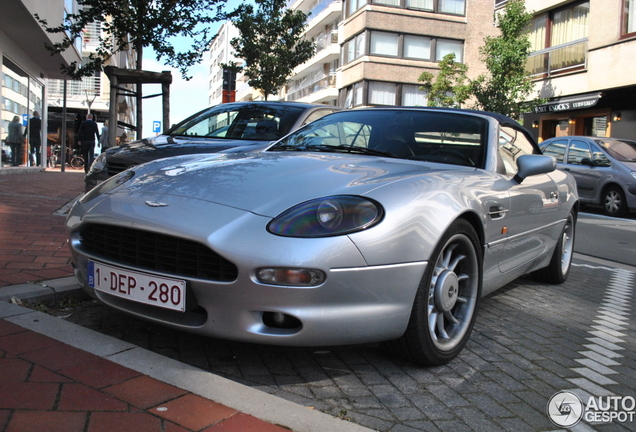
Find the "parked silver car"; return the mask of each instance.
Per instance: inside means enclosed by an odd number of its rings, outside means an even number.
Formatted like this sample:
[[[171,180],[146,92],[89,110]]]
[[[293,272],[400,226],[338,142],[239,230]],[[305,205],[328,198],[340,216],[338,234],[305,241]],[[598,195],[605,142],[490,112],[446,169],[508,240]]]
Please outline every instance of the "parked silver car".
[[[180,156],[133,167],[94,188],[77,202],[68,215],[67,226],[75,273],[84,290],[112,307],[164,325],[211,336],[258,343],[304,346],[318,346],[386,341],[398,353],[421,364],[440,365],[454,358],[466,343],[475,322],[480,297],[531,271],[542,281],[562,283],[570,272],[578,204],[574,178],[556,169],[555,159],[544,155],[526,131],[508,117],[472,111],[417,108],[382,108],[343,111],[326,116],[283,138],[263,152]]]
[[[620,216],[631,210],[636,210],[636,142],[624,139],[577,136],[555,137],[544,141],[540,145],[544,154],[552,156],[557,160],[557,167],[573,175],[577,183],[577,187],[581,203],[602,206],[605,213],[612,216]]]

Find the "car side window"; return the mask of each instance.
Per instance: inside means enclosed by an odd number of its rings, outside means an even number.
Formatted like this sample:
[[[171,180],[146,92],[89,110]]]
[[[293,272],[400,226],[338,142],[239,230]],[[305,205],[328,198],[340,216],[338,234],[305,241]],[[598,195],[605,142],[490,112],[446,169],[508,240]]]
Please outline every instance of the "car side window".
[[[611,163],[609,159],[596,145],[592,144],[592,159],[594,166],[601,167],[607,167],[611,166]]]
[[[564,159],[565,150],[567,146],[567,140],[555,140],[543,149],[543,154],[551,156],[555,158],[557,162],[562,163]]]
[[[515,175],[517,172],[517,166],[516,161],[519,156],[534,153],[534,148],[532,144],[527,138],[525,134],[515,128],[502,126],[500,129],[498,150],[500,159],[502,165],[499,170],[508,175]]]
[[[582,165],[582,160],[588,158],[586,159],[592,160],[592,156],[589,144],[585,142],[578,140],[572,140],[568,149],[567,162],[569,164],[578,165]]]

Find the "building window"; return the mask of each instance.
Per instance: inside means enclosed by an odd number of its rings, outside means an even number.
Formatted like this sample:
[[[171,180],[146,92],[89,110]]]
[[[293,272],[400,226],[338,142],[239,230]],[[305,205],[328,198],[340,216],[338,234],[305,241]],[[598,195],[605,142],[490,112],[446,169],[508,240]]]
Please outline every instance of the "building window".
[[[410,9],[414,9],[434,12],[436,13],[458,15],[465,15],[465,6],[466,0],[372,0],[372,4],[386,5]]]
[[[528,57],[527,70],[532,75],[548,76],[552,74],[566,72],[584,67],[586,63],[587,53],[589,1],[573,5],[537,16],[530,22],[529,35],[531,43],[531,49],[535,52]]]
[[[436,42],[436,55],[435,57],[437,61],[441,61],[447,54],[455,53],[455,61],[462,63],[463,61],[463,42],[461,41],[439,39]]]
[[[365,6],[367,4],[367,0],[346,0],[346,7],[347,17],[352,15],[358,10]]]
[[[409,8],[416,9],[420,9],[429,11],[433,11],[434,9],[434,0],[406,0],[406,7]]]
[[[399,39],[399,35],[395,33],[375,32],[371,32],[370,43],[370,54],[375,55],[381,55],[398,57]]]
[[[373,81],[369,82],[368,99],[368,103],[371,105],[387,105],[396,106],[397,85],[394,83],[377,82]]]
[[[344,43],[343,56],[344,56],[343,63],[345,64],[350,62],[364,55],[365,51],[366,33],[363,32],[348,41]]]
[[[426,91],[420,90],[420,85],[411,85],[404,84],[402,87],[402,95],[401,106],[427,106],[428,102],[428,95]]]
[[[440,14],[441,13],[460,15],[464,15],[465,11],[465,0],[438,0],[439,2],[438,10]]]
[[[425,60],[431,59],[431,38],[411,35],[404,35],[404,57],[409,58]]]
[[[429,37],[412,35],[402,35],[395,33],[371,31],[369,38],[370,41],[368,50],[370,55],[393,57],[433,61],[441,61],[445,55],[451,53],[455,54],[456,61],[463,62],[463,52],[464,42],[459,40],[441,39],[437,39]],[[343,64],[346,64],[366,54],[365,33],[362,33],[344,43],[343,56]]]
[[[373,81],[361,81],[341,90],[340,95],[344,107],[349,108],[365,105],[400,106],[427,106],[428,98],[427,92],[420,89],[421,85],[389,82]]]
[[[624,0],[623,7],[623,26],[622,33],[627,34],[636,33],[636,0]]]

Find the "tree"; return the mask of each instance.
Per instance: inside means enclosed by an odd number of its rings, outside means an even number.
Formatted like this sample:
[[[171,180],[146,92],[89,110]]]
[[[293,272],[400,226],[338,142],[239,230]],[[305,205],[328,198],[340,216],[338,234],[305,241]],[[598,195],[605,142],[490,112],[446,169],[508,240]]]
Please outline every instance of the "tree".
[[[459,108],[470,96],[471,85],[466,75],[468,68],[466,65],[455,61],[455,53],[449,53],[443,57],[439,64],[439,71],[436,77],[431,72],[422,72],[417,81],[425,83],[419,89],[428,92],[428,106]]]
[[[143,49],[150,46],[157,55],[157,60],[164,59],[165,64],[172,66],[179,70],[185,79],[192,78],[187,75],[187,69],[201,61],[203,53],[207,51],[209,44],[214,36],[207,24],[223,19],[227,16],[221,9],[227,0],[81,0],[76,0],[81,9],[76,13],[67,15],[65,20],[59,26],[50,26],[36,14],[36,18],[48,33],[65,33],[69,36],[64,41],[46,46],[53,55],[62,52],[74,45],[76,39],[81,37],[88,25],[92,23],[100,23],[106,37],[99,36],[100,42],[96,52],[91,54],[87,62],[80,64],[74,62],[67,66],[61,66],[61,70],[71,78],[77,79],[87,76],[91,76],[100,71],[110,58],[118,52],[125,52],[133,47],[136,57],[136,69],[142,70]],[[171,42],[171,38],[184,35],[192,39],[191,49],[178,53]]]
[[[286,9],[287,0],[254,0],[258,7],[256,12],[252,4],[244,4],[236,10],[237,16],[233,22],[239,31],[239,37],[233,38],[230,42],[235,51],[235,55],[244,60],[244,65],[240,66],[235,63],[222,66],[235,71],[242,70],[245,76],[249,78],[248,84],[263,93],[266,101],[269,95],[277,95],[280,87],[285,84],[295,68],[311,58],[315,51],[315,44],[313,40],[303,40],[302,37],[306,24],[307,15],[299,10]]]
[[[485,38],[485,43],[480,49],[480,54],[489,72],[488,76],[481,75],[472,82],[472,92],[476,100],[476,108],[499,113],[518,119],[521,113],[529,111],[535,106],[544,102],[538,98],[527,102],[528,96],[532,93],[534,86],[526,70],[526,62],[531,49],[531,45],[526,31],[533,14],[526,11],[523,0],[510,0],[506,5],[503,11],[498,17],[497,26],[500,30],[500,35],[495,37],[490,36]]]
[[[67,66],[61,64],[61,71],[70,78],[80,79],[102,71],[109,59],[119,52],[127,52],[132,47],[136,60],[136,70],[142,71],[144,47],[152,47],[158,60],[164,59],[164,64],[172,66],[180,71],[184,79],[191,79],[186,73],[190,67],[200,62],[214,36],[208,24],[228,17],[220,8],[227,0],[76,0],[81,9],[76,13],[68,14],[62,24],[51,27],[35,13],[36,18],[48,33],[63,33],[68,36],[61,42],[46,46],[53,55],[70,48],[90,24],[99,22],[105,36],[99,35],[99,44],[95,52],[90,54],[89,59],[81,64],[74,62]],[[142,137],[142,83],[136,83],[136,116],[138,137]],[[170,39],[177,36],[187,36],[193,41],[190,49],[179,52],[174,47]]]

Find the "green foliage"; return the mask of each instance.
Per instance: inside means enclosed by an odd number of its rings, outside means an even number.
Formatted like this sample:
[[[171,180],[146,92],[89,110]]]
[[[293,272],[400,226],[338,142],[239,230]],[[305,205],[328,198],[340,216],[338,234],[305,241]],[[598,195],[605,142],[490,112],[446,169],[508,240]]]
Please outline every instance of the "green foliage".
[[[238,28],[240,36],[230,42],[235,51],[235,55],[244,60],[244,65],[240,66],[233,64],[222,66],[236,70],[241,70],[249,79],[250,86],[263,92],[265,99],[270,95],[278,95],[278,89],[285,84],[295,68],[311,58],[315,51],[315,44],[313,40],[301,40],[306,24],[307,15],[301,11],[294,11],[286,8],[286,0],[254,0],[259,9],[255,11],[252,4],[243,4],[237,11],[237,16],[233,21],[234,25]]]
[[[137,69],[141,70],[143,47],[152,47],[157,55],[157,60],[164,59],[165,64],[177,68],[185,79],[192,78],[187,75],[188,68],[200,62],[214,35],[207,24],[223,19],[227,16],[221,9],[226,0],[82,0],[78,0],[79,12],[68,15],[61,25],[51,26],[36,14],[36,18],[47,32],[67,34],[63,41],[46,47],[53,54],[62,52],[74,45],[74,40],[79,39],[89,23],[101,23],[106,38],[100,37],[100,44],[95,53],[90,55],[89,62],[82,64],[74,62],[67,67],[61,66],[62,71],[71,78],[79,78],[92,75],[101,70],[106,61],[118,52],[134,48],[137,55]],[[170,39],[176,36],[186,36],[191,38],[192,44],[190,48],[181,52],[176,50]]]
[[[417,80],[423,83],[419,90],[428,91],[428,106],[458,108],[470,97],[471,86],[466,75],[468,68],[466,65],[455,61],[455,53],[450,53],[445,56],[439,64],[439,72],[435,78],[430,72],[423,72]]]
[[[526,31],[533,14],[526,11],[523,0],[511,0],[506,5],[502,14],[498,16],[497,26],[500,30],[500,35],[496,37],[487,37],[484,44],[480,49],[481,57],[489,72],[488,76],[481,75],[472,82],[472,92],[477,101],[476,108],[482,110],[500,113],[518,119],[521,113],[530,111],[532,107],[542,103],[541,98],[526,102],[534,87],[532,82],[526,70],[526,63],[531,47]]]

